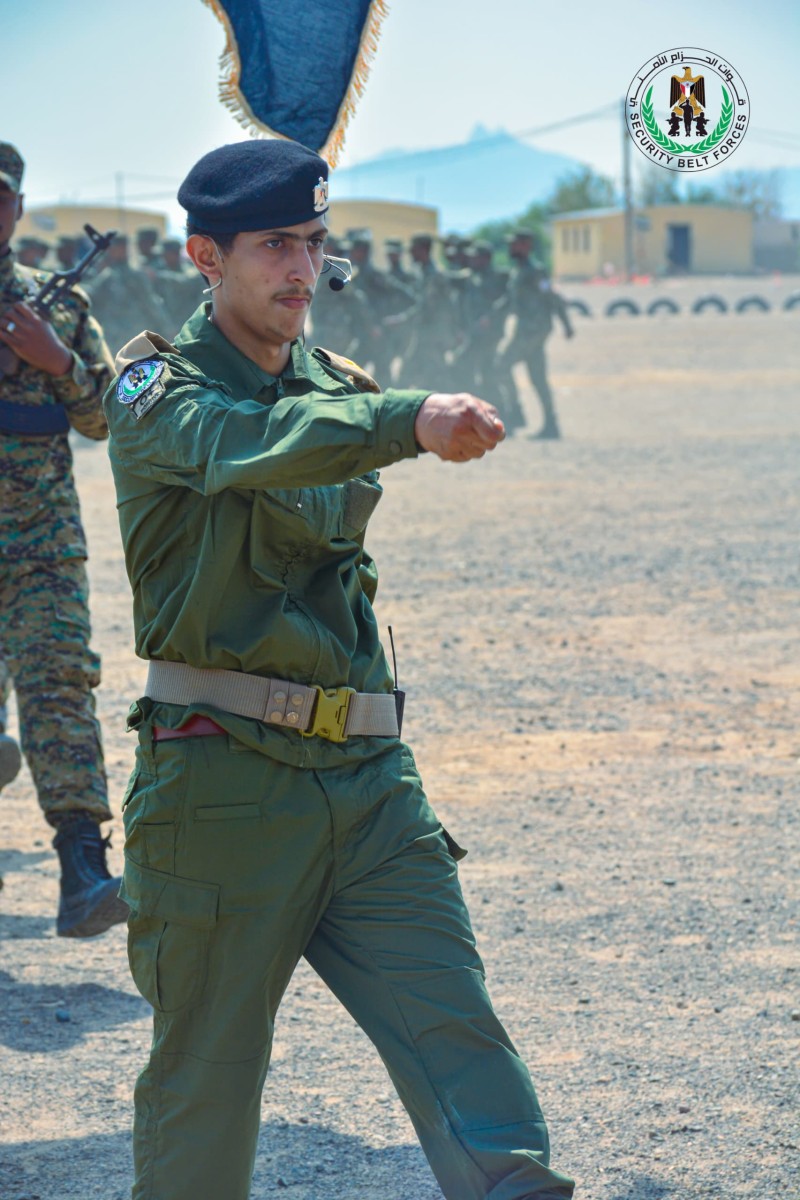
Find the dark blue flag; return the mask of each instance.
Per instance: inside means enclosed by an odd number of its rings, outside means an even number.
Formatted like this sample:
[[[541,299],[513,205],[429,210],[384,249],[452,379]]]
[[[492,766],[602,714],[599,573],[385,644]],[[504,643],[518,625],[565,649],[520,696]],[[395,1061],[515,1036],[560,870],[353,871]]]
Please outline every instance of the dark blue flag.
[[[370,59],[375,54],[381,20],[386,14],[386,0],[205,0],[226,28],[227,42],[221,61],[220,95],[226,105],[250,131],[283,135],[321,153],[333,164],[343,143],[344,130],[366,81]]]

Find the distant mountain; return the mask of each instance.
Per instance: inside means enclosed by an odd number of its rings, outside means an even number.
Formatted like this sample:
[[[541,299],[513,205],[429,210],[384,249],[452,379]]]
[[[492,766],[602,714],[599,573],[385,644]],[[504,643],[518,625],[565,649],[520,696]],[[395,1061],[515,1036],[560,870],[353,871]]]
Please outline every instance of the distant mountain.
[[[517,139],[503,130],[491,132],[478,124],[466,142],[424,151],[392,150],[353,166],[334,172],[332,195],[337,199],[381,199],[435,206],[441,211],[441,230],[464,232],[486,221],[511,217],[521,214],[531,203],[547,199],[559,179],[582,165],[577,159],[542,151]]]

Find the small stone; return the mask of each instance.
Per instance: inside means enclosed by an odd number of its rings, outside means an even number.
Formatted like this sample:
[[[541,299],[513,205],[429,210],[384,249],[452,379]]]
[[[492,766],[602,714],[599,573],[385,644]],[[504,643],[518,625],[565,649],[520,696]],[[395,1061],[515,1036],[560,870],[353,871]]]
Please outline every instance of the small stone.
[[[663,878],[662,881],[663,885],[668,887],[672,887],[676,885],[676,880],[672,878]]]
[[[551,889],[554,892],[564,892],[564,884],[557,880],[552,884]]]
[[[59,1008],[55,1010],[55,1019],[60,1023],[69,1023],[71,1020],[71,1015],[69,1010],[65,1008]]]
[[[578,997],[578,1004],[585,1005],[590,1004],[590,997]]]
[[[678,1112],[683,1114],[691,1112],[690,1106],[685,1104],[678,1105]]]
[[[790,1015],[790,1019],[795,1022],[800,1021],[800,1010],[794,1009]]]

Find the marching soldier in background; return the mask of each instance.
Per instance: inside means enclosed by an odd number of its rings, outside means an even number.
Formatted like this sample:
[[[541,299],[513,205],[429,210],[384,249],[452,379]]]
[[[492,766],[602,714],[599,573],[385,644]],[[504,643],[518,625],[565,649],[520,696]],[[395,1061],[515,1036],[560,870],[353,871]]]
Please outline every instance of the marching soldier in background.
[[[329,280],[329,273],[326,273],[324,282],[314,293],[311,314],[311,328],[309,344],[329,349],[351,359],[361,347],[369,321],[366,298],[354,281],[342,290],[331,290],[326,284]],[[334,257],[346,257],[347,246],[330,235],[326,243],[327,254]]]
[[[47,277],[18,264],[9,244],[22,211],[23,160],[13,146],[0,142],[0,734],[0,786],[15,775],[20,759],[5,731],[5,706],[12,678],[16,693],[22,745],[47,822],[57,831],[53,842],[61,863],[61,894],[56,928],[59,936],[90,937],[127,918],[126,907],[117,897],[119,881],[110,878],[100,824],[110,818],[100,736],[92,690],[100,682],[100,661],[90,648],[86,552],[67,434],[70,425],[88,438],[105,439],[108,430],[99,402],[113,372],[100,327],[89,314],[86,295],[76,287],[52,310],[50,322],[40,318],[29,303]]]
[[[160,229],[153,227],[144,227],[138,229],[136,233],[136,246],[140,268],[148,274],[148,278],[153,279],[154,272],[161,267],[161,258],[158,247],[160,236]]]
[[[20,239],[15,248],[15,252],[18,263],[27,267],[38,268],[46,258],[49,248],[48,244],[39,238],[28,236]]]
[[[387,273],[406,287],[413,287],[413,276],[404,268],[402,260],[404,247],[401,238],[385,238],[384,247],[387,263]]]
[[[561,436],[551,391],[546,377],[545,342],[552,329],[554,315],[559,319],[568,338],[574,335],[564,300],[552,290],[545,269],[532,259],[534,236],[529,230],[519,229],[509,238],[509,253],[513,263],[505,294],[497,303],[495,311],[504,315],[511,313],[516,317],[516,327],[510,342],[498,357],[498,382],[501,399],[500,410],[504,420],[515,404],[519,407],[519,399],[512,371],[515,364],[522,362],[526,364],[531,381],[538,394],[543,412],[543,424],[535,436],[540,439],[556,439]]]
[[[452,372],[447,353],[460,342],[460,334],[457,311],[453,303],[448,276],[434,264],[432,253],[434,238],[431,234],[421,233],[412,237],[410,247],[412,260],[415,265],[414,289],[417,299],[413,307],[395,316],[387,318],[387,323],[400,329],[404,327],[408,330],[408,343],[403,355],[401,386],[410,387],[430,381],[443,388],[449,387]]]
[[[162,300],[156,293],[146,274],[130,265],[128,251],[129,241],[126,235],[118,235],[108,252],[105,266],[92,281],[89,288],[95,313],[102,326],[109,348],[114,352],[140,330],[168,328],[170,323]]]
[[[79,256],[79,239],[75,237],[65,235],[59,238],[55,250],[55,254],[59,270],[66,271],[71,270],[75,265]]]
[[[391,383],[391,367],[396,354],[397,339],[394,328],[386,325],[385,319],[408,309],[415,303],[415,295],[410,286],[402,284],[388,273],[376,267],[372,258],[372,234],[367,230],[351,231],[348,239],[351,260],[356,270],[354,280],[357,288],[366,297],[368,322],[359,354],[364,365],[370,367],[373,375],[383,387]]]
[[[494,307],[507,288],[508,273],[496,269],[492,264],[493,250],[490,242],[480,241],[471,245],[469,260],[471,266],[470,285],[465,289],[462,300],[464,342],[455,362],[459,387],[488,399],[498,407],[507,430],[517,428],[522,422],[521,412],[518,407],[505,404],[506,396],[500,396],[496,381],[496,352],[503,335],[505,316]]]
[[[179,239],[170,237],[161,242],[160,252],[161,266],[155,271],[154,286],[166,310],[168,322],[167,330],[170,336],[178,331],[186,320],[202,301],[203,280],[194,268],[189,269],[183,257],[183,242]]]

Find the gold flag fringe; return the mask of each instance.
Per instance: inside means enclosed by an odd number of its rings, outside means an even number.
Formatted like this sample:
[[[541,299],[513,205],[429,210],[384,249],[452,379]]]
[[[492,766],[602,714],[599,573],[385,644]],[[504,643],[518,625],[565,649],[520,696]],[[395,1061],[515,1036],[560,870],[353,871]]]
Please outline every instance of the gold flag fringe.
[[[355,112],[358,101],[366,86],[372,61],[377,51],[383,21],[388,14],[388,0],[372,0],[362,34],[348,89],[340,106],[334,126],[323,148],[311,147],[326,158],[332,169],[336,166],[344,145],[346,129]],[[272,128],[256,117],[240,89],[241,63],[238,46],[227,13],[219,0],[203,0],[204,4],[213,12],[224,28],[226,40],[220,59],[220,78],[218,90],[221,103],[251,135],[287,138],[286,134]]]

